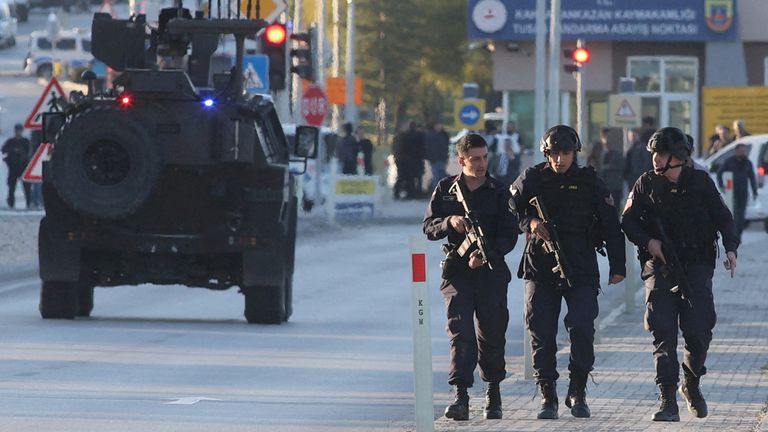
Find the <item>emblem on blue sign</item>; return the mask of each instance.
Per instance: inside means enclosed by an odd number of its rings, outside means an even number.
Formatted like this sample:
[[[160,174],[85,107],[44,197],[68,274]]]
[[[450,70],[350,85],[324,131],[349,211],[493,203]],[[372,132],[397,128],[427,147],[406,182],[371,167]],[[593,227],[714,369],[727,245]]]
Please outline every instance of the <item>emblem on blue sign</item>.
[[[459,115],[462,122],[467,125],[474,125],[478,120],[481,114],[477,106],[473,105],[466,105],[461,108]]]
[[[708,28],[714,32],[721,33],[726,32],[731,26],[733,22],[734,11],[733,4],[733,0],[706,0],[705,5],[705,18]]]

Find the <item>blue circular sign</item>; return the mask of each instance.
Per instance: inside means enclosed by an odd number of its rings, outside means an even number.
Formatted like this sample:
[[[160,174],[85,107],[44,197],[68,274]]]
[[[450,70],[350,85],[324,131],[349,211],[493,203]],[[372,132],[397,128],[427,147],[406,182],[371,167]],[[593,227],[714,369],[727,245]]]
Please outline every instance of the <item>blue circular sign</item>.
[[[470,104],[462,106],[459,112],[459,117],[462,123],[468,126],[476,125],[481,116],[480,110],[477,106]]]

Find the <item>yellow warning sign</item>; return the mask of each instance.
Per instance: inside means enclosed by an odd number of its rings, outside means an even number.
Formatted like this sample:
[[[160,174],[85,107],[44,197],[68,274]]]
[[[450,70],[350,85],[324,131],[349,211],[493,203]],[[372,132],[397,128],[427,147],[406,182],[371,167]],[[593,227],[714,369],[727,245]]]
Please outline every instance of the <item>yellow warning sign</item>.
[[[639,127],[641,124],[641,97],[636,95],[631,95],[619,94],[619,95],[609,95],[609,125],[613,127]]]

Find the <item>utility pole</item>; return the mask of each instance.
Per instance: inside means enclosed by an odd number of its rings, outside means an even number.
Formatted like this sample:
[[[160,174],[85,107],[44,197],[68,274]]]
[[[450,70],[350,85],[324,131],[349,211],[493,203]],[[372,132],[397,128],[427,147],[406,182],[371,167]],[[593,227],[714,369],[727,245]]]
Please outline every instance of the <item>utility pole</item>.
[[[301,99],[302,95],[301,78],[297,75],[292,73],[291,70],[293,63],[292,56],[288,54],[288,66],[286,70],[292,84],[291,90],[292,88],[293,123],[298,124],[303,122],[301,114]],[[287,49],[289,54],[293,44],[290,34],[301,32],[301,23],[303,11],[303,0],[295,0],[294,7],[293,28],[287,38]]]
[[[546,115],[545,102],[545,80],[546,68],[545,59],[546,13],[546,0],[537,0],[536,5],[536,25],[535,48],[535,90],[534,135],[533,139],[534,145],[534,161],[537,163],[543,161],[543,156],[538,152],[535,143],[542,137],[545,130],[545,119]]]
[[[317,12],[317,47],[312,46],[316,54],[316,58],[318,59],[315,69],[317,83],[324,91],[326,90],[325,75],[325,42],[326,38],[325,34],[326,30],[325,9],[325,0],[316,0]]]
[[[340,73],[340,6],[339,4],[340,0],[332,0],[332,33],[333,39],[332,44],[332,56],[331,75],[334,77],[339,77]],[[338,131],[340,124],[340,110],[338,105],[333,105],[331,128]]]
[[[355,11],[355,0],[347,0],[347,40],[345,64],[346,78],[346,86],[345,121],[357,125],[357,107],[355,103]]]
[[[561,123],[559,110],[560,106],[560,58],[561,54],[560,43],[561,38],[560,29],[560,0],[551,0],[550,32],[549,45],[549,73],[550,71],[549,80],[548,99],[547,103],[548,109],[548,123],[550,127]]]
[[[586,66],[586,63],[580,63],[579,70],[576,74],[576,81],[577,89],[576,93],[577,101],[577,110],[576,129],[578,134],[581,139],[585,139],[585,93],[584,78]],[[577,48],[583,48],[585,43],[583,39],[577,39]]]

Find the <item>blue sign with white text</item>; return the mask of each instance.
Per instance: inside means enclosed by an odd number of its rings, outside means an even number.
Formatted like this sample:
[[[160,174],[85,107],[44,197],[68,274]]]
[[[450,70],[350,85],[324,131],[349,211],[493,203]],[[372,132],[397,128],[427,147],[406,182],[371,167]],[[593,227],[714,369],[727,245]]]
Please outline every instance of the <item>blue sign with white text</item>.
[[[729,41],[738,39],[738,29],[735,0],[648,0],[638,1],[616,0],[563,0],[561,4],[561,31],[563,40],[646,41]],[[536,0],[468,0],[468,31],[470,39],[485,39],[518,41],[535,39],[536,27]],[[551,12],[546,11],[547,29]]]
[[[244,86],[247,92],[252,93],[269,93],[269,56],[261,54],[257,54],[255,55],[248,55],[244,56],[243,64]]]

